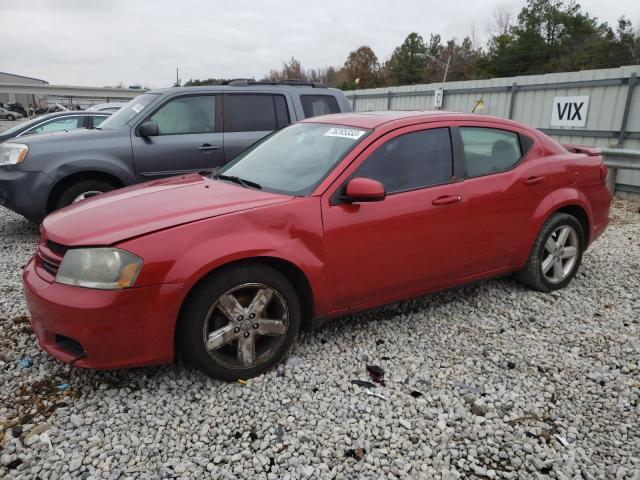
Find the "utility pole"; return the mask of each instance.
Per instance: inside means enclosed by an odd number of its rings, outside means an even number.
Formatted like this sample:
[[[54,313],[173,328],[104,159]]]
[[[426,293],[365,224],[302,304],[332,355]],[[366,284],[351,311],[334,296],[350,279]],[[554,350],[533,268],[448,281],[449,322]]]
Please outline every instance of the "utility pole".
[[[442,101],[444,93],[444,84],[445,84],[452,56],[450,52],[446,63],[431,55],[424,53],[426,54],[421,54],[430,59],[436,63],[444,67],[444,73],[441,85],[439,89],[434,92],[434,104],[435,108],[440,109],[442,108]]]
[[[445,84],[448,71],[450,64],[451,58],[451,54],[450,54],[446,63],[445,70],[442,83],[442,87],[444,87],[444,83]]]
[[[176,82],[175,86],[179,86],[179,69],[180,68],[176,67]]]

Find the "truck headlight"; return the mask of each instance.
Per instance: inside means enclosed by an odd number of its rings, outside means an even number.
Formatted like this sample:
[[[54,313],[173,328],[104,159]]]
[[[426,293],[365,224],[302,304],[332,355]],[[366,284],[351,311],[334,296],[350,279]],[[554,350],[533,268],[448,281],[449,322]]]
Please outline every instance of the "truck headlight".
[[[89,288],[109,290],[117,290],[132,287],[143,264],[143,260],[135,255],[119,249],[111,248],[80,248],[76,249],[69,249],[65,254],[56,276],[56,282],[63,284],[78,286]]]
[[[23,161],[27,154],[28,150],[28,146],[23,144],[13,143],[2,143],[0,146],[0,166],[7,165],[14,165],[19,163]]]

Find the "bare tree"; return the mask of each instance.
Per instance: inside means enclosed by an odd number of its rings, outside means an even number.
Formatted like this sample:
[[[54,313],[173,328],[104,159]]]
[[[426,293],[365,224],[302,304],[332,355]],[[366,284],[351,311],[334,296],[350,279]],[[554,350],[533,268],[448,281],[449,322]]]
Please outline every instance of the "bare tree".
[[[306,76],[299,60],[298,60],[293,57],[292,56],[289,62],[283,62],[282,70],[271,70],[267,76],[268,80],[307,80],[307,76]]]
[[[489,26],[489,31],[492,36],[499,36],[508,34],[513,24],[513,13],[509,4],[500,4],[493,10],[493,19]]]

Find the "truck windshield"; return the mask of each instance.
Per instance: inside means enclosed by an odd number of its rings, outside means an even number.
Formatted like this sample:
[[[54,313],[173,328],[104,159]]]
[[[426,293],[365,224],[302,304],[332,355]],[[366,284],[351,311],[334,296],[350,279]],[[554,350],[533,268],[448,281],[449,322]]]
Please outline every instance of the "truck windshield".
[[[264,190],[291,195],[304,196],[309,195],[315,188],[345,156],[369,134],[369,130],[338,125],[311,123],[298,123],[278,131],[259,142],[241,154],[233,161],[216,172],[222,177],[233,177],[241,180],[248,184],[257,184]]]
[[[100,125],[100,129],[107,130],[117,129],[123,126],[136,115],[142,111],[147,105],[157,98],[159,94],[149,93],[136,97],[112,115]]]

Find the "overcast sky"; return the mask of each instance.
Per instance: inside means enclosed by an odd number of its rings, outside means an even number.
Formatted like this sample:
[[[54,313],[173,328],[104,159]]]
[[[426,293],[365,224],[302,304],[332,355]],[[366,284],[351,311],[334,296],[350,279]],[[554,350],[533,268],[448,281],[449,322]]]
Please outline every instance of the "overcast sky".
[[[0,71],[41,78],[55,84],[99,86],[114,85],[121,81],[126,85],[137,83],[154,87],[169,86],[175,79],[175,68],[180,67],[180,79],[216,77],[233,78],[260,77],[292,56],[300,60],[305,69],[342,64],[351,50],[365,44],[371,46],[382,62],[409,33],[415,31],[427,39],[430,33],[438,33],[445,39],[453,37],[461,39],[474,29],[479,40],[486,40],[496,5],[509,5],[515,17],[524,4],[525,0],[461,0],[445,1],[419,0],[315,1],[301,0],[229,1],[199,0],[0,0]],[[635,28],[640,27],[640,0],[585,0],[580,3],[587,12],[613,25],[623,13],[633,22]]]

